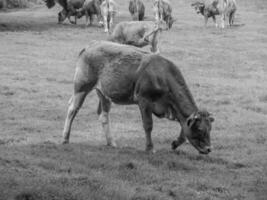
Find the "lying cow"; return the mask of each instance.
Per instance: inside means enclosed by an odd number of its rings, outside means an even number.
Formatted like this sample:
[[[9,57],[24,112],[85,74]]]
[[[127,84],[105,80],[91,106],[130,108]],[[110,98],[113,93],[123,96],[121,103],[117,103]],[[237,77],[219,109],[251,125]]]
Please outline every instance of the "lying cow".
[[[144,20],[145,12],[145,7],[142,1],[140,0],[130,0],[129,5],[129,11],[131,15],[133,20],[141,21]]]
[[[234,22],[234,19],[235,13],[237,9],[236,1],[234,0],[206,0],[203,2],[196,2],[192,4],[192,5],[195,9],[198,15],[199,13],[202,14],[204,16],[205,26],[207,25],[208,20],[211,16],[217,28],[218,25],[216,21],[216,15],[219,15],[221,19],[221,26],[223,29],[225,25],[225,18],[228,17],[229,21],[229,25],[232,26]]]
[[[114,0],[104,0],[101,5],[100,7],[104,25],[104,31],[109,33],[113,24],[114,18],[117,12],[117,6]]]
[[[60,13],[59,11],[58,18],[58,22],[61,23],[62,23],[67,17],[70,22],[70,23],[75,24],[77,23],[77,14],[76,10],[82,7],[84,3],[84,0],[67,0],[67,9],[63,9]],[[70,17],[73,16],[75,17],[75,21],[71,21]]]
[[[103,0],[85,0],[84,4],[83,4],[82,8],[78,9],[77,12],[77,17],[80,18],[84,15],[86,16],[86,24],[87,26],[92,24],[93,16],[93,15],[97,15],[98,21],[99,22],[101,22],[101,11],[100,6]],[[90,18],[90,22],[89,20]]]
[[[157,21],[161,21],[161,20],[165,21],[169,29],[171,28],[174,21],[175,21],[172,16],[172,9],[169,1],[167,0],[155,0],[153,5],[153,9],[155,14],[155,20]]]
[[[151,52],[158,53],[159,53],[159,48],[158,46],[160,34],[161,34],[162,30],[166,30],[166,25],[162,20],[161,22],[157,23],[150,21],[131,21],[129,22],[125,21],[117,24],[108,40],[119,43],[124,44],[132,45],[138,47],[143,47],[149,45],[151,46]]]
[[[109,114],[112,102],[123,105],[128,104],[137,104],[139,107],[146,136],[146,151],[153,151],[153,145],[151,135],[153,126],[152,113],[160,118],[166,118],[178,121],[181,126],[181,133],[177,140],[173,141],[172,148],[175,149],[187,139],[200,153],[207,154],[211,151],[210,144],[210,140],[211,122],[214,120],[207,111],[199,110],[192,96],[180,71],[174,63],[159,55],[146,52],[139,48],[106,41],[91,41],[88,47],[81,51],[76,65],[76,69],[74,79],[74,92],[69,102],[69,106],[63,132],[63,143],[68,143],[71,129],[72,123],[87,94],[95,88],[100,101],[98,111],[108,145],[116,146],[109,129]]]

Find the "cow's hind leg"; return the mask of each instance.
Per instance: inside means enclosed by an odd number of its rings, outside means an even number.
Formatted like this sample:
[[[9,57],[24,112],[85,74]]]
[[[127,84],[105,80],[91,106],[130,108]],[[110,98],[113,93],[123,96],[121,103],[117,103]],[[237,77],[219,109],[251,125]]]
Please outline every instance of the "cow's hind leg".
[[[154,153],[153,144],[151,136],[152,128],[153,130],[153,125],[152,112],[148,102],[144,99],[143,99],[139,101],[139,108],[141,113],[143,125],[144,131],[145,129],[146,139],[146,151]]]
[[[106,98],[105,97],[99,89],[96,89],[97,93],[98,96],[100,101],[98,107],[97,112],[99,115],[99,119],[102,125],[103,131],[106,137],[107,145],[110,146],[116,147],[117,146],[110,132],[110,125],[109,114],[111,106],[111,101]]]
[[[234,12],[231,12],[229,15],[229,25],[232,26],[234,22]]]
[[[103,16],[104,30],[104,32],[108,32],[109,31],[108,26],[108,18],[105,14],[105,16]]]
[[[80,59],[77,64],[74,79],[74,92],[69,103],[69,105],[67,115],[65,122],[63,133],[63,143],[68,143],[70,135],[72,123],[75,117],[83,103],[86,96],[93,88],[96,84],[97,80],[93,73],[91,70],[87,70],[86,72],[90,71],[89,75],[88,73],[84,73],[84,69],[88,69],[88,64],[81,59]]]
[[[218,27],[217,20],[216,21],[216,16],[214,15],[213,14],[212,18],[216,28]]]
[[[78,112],[79,108],[81,107],[83,102],[85,98],[88,93],[88,91],[79,91],[81,92],[74,93],[69,102],[69,108],[68,106],[67,116],[65,122],[63,133],[63,144],[69,143],[69,140],[72,123],[75,117]]]

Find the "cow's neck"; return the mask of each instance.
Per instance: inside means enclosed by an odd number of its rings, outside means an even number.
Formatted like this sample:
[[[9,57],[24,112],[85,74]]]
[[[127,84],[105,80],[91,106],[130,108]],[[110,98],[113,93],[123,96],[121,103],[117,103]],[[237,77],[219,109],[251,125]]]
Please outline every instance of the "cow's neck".
[[[171,81],[172,98],[171,103],[173,108],[176,115],[177,120],[181,122],[181,123],[185,123],[187,119],[190,115],[198,110],[197,106],[190,91],[189,90],[184,80],[180,80],[174,81],[175,80]]]

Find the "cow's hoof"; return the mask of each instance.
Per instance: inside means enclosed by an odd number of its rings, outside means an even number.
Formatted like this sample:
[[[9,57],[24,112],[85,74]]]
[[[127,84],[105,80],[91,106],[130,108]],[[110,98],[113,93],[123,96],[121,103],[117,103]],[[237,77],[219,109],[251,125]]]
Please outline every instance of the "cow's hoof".
[[[107,147],[108,146],[116,148],[117,146],[116,142],[112,141],[111,141],[107,143]]]
[[[65,140],[61,143],[64,144],[69,144],[69,140]]]
[[[154,149],[150,149],[145,151],[149,154],[155,154],[156,152],[156,150]]]
[[[173,141],[171,145],[172,149],[173,150],[174,150],[180,145],[176,144],[179,143],[175,140],[176,141]]]
[[[146,152],[149,153],[154,154],[156,152],[153,147],[153,145],[148,145],[150,146],[146,146]]]

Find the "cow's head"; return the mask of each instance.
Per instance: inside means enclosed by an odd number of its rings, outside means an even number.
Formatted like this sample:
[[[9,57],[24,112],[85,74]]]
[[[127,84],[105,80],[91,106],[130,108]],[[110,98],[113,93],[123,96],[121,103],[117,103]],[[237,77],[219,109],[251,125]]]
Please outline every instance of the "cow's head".
[[[197,2],[190,5],[193,7],[194,7],[198,15],[199,14],[201,14],[199,13],[204,14],[204,12],[205,4],[201,2]]]
[[[198,111],[194,113],[187,119],[186,124],[187,127],[185,131],[185,135],[186,137],[193,146],[202,154],[207,154],[211,152],[210,138],[211,124],[214,120],[214,118],[207,111],[203,110],[202,111]]]
[[[58,13],[58,23],[62,23],[67,17],[67,11],[64,9]]]
[[[82,8],[76,10],[76,14],[77,18],[80,18],[85,15],[84,9]]]

